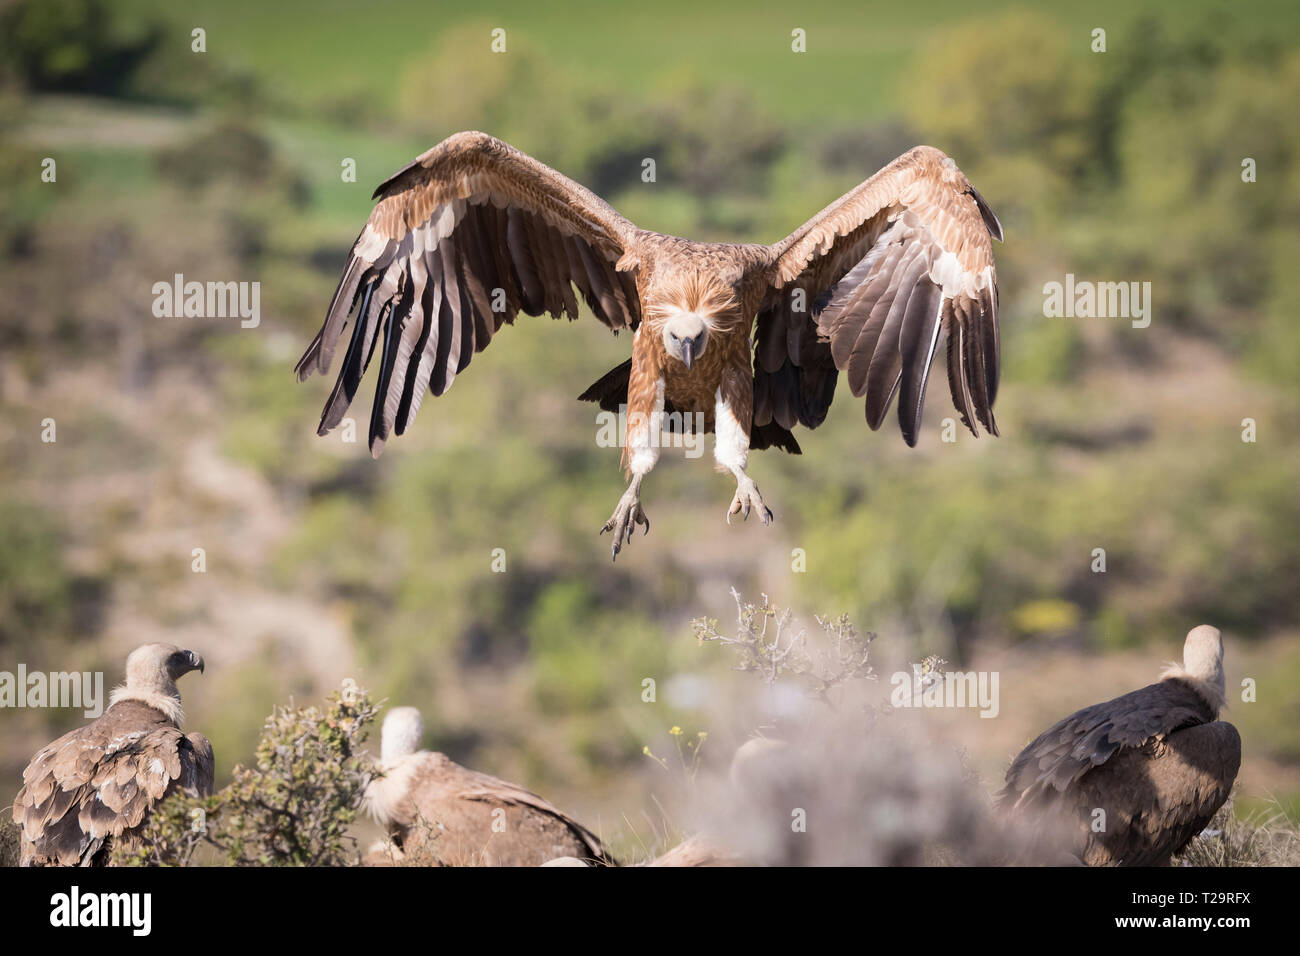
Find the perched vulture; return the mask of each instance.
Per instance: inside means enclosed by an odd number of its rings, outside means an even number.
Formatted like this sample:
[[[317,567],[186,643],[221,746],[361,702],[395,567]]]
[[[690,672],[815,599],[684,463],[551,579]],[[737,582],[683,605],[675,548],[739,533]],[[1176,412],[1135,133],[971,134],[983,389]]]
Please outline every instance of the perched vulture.
[[[1011,764],[998,804],[1005,809],[1028,817],[1041,827],[1044,839],[1068,850],[1088,865],[1166,866],[1208,823],[1228,797],[1240,765],[1241,740],[1235,727],[1216,718],[1226,702],[1222,643],[1219,630],[1205,625],[1193,629],[1185,640],[1183,665],[1170,665],[1158,683],[1081,710],[1061,720],[1035,739]]]
[[[13,818],[20,831],[22,866],[105,866],[115,841],[134,842],[154,805],[178,789],[196,797],[213,792],[214,761],[211,743],[201,733],[183,734],[181,700],[175,681],[191,670],[203,671],[204,662],[196,653],[166,644],[145,644],[127,656],[126,683],[112,692],[109,708],[94,721],[57,739],[35,755],[23,773],[23,785],[13,803]]]
[[[423,731],[421,713],[413,707],[393,708],[383,722],[381,744],[381,777],[367,786],[365,807],[387,831],[396,850],[393,859],[442,865],[537,866],[555,858],[568,856],[600,863],[614,863],[599,837],[535,794],[508,782],[460,766],[441,753],[418,750]]]
[[[390,435],[408,429],[427,391],[439,396],[517,313],[580,316],[575,287],[593,315],[613,331],[633,331],[632,356],[580,395],[609,411],[626,410],[623,458],[631,483],[602,531],[612,531],[614,557],[639,524],[650,530],[640,499],[641,482],[657,461],[664,432],[699,428],[716,433],[715,464],[738,482],[727,516],[756,509],[766,525],[772,517],[746,467],[749,450],[774,446],[800,453],[792,428],[820,426],[829,410],[839,372],[846,372],[851,393],[864,398],[867,424],[878,430],[896,394],[902,436],[912,446],[918,438],[927,379],[941,339],[946,337],[947,384],[964,425],[978,436],[977,421],[996,436],[993,408],[999,377],[998,293],[990,237],[1003,238],[997,217],[953,161],[935,147],[919,146],[902,155],[774,245],[702,243],[639,229],[587,189],[501,141],[480,132],[458,132],[377,187],[378,202],[354,245],[322,327],[295,367],[300,380],[328,369],[351,321],[340,370],[317,429],[323,435],[341,422],[376,351],[379,368],[369,426],[370,450],[377,457]]]

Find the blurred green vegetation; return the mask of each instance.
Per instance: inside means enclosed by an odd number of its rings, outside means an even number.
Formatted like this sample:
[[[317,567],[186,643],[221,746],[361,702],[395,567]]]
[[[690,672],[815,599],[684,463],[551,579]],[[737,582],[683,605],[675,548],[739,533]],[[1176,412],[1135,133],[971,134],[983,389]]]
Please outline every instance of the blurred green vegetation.
[[[863,9],[828,2],[747,4],[742,15],[676,2],[631,11],[577,3],[567,13],[511,0],[486,17],[473,4],[323,3],[308,17],[297,4],[36,1],[10,7],[0,108],[0,273],[0,423],[0,649],[34,661],[46,642],[129,645],[139,619],[197,628],[233,586],[285,601],[292,597],[341,623],[368,687],[429,715],[431,744],[499,773],[526,771],[537,786],[606,786],[613,770],[638,764],[642,742],[673,724],[700,725],[688,704],[641,705],[641,680],[721,666],[685,640],[690,617],[727,614],[730,585],[812,611],[845,612],[889,641],[965,659],[980,642],[1070,642],[1084,653],[1173,641],[1190,625],[1210,620],[1236,640],[1296,636],[1300,609],[1300,325],[1294,318],[1300,245],[1300,7],[1110,3],[1030,12],[991,1]],[[705,238],[773,242],[912,143],[931,142],[954,157],[1001,216],[1008,242],[998,247],[1005,367],[997,410],[1003,438],[939,442],[939,421],[952,415],[941,374],[933,383],[921,448],[906,450],[891,423],[874,436],[845,388],[824,428],[800,437],[805,456],[756,455],[751,469],[779,518],[773,530],[724,524],[730,483],[710,472],[711,460],[665,461],[648,480],[644,502],[655,529],[611,565],[598,529],[622,491],[616,451],[595,447],[593,410],[572,399],[629,351],[595,324],[523,317],[375,463],[360,442],[313,435],[328,383],[294,384],[289,368],[317,326],[375,184],[450,131],[482,127],[593,187],[642,227]],[[252,626],[228,638],[240,663],[220,686],[246,692],[246,714],[198,689],[197,719],[222,717],[214,740],[222,769],[251,753],[266,703],[309,684],[306,650],[281,631]],[[153,319],[150,286],[175,274],[262,282],[260,327]],[[1065,276],[1152,283],[1154,323],[1043,318],[1042,285]],[[1279,689],[1247,719],[1263,753],[1295,769],[1294,705]],[[265,500],[223,495],[187,472],[190,449],[207,438]],[[206,586],[188,571],[190,543],[201,536],[213,559]],[[35,444],[46,413],[60,419],[58,452]],[[792,27],[808,29],[809,53],[788,53]],[[1108,53],[1089,52],[1091,27],[1108,27]],[[506,27],[509,53],[489,53],[490,29]],[[58,184],[40,181],[43,156],[58,157]],[[208,53],[189,52],[193,27],[208,30]],[[362,433],[370,399],[365,388],[352,412]],[[808,574],[790,571],[791,549],[805,549]],[[2,753],[9,778],[31,751]],[[259,665],[277,645],[284,678]],[[1258,182],[1241,181],[1243,158],[1257,161]],[[1240,440],[1245,417],[1257,421],[1258,442]],[[656,182],[641,181],[645,157],[657,162]],[[339,176],[345,159],[357,161],[357,182]]]

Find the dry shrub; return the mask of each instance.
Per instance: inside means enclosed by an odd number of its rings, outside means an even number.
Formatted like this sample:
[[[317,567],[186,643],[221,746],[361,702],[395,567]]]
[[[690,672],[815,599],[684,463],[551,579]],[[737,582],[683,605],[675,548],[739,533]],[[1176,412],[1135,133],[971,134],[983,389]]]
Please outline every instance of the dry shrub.
[[[253,767],[236,767],[230,784],[207,799],[176,794],[156,807],[136,849],[116,849],[112,861],[117,865],[188,865],[199,863],[240,866],[339,866],[359,863],[359,854],[349,829],[357,817],[365,789],[374,771],[359,748],[377,711],[365,691],[346,681],[343,689],[329,696],[326,707],[279,707],[268,717]]]
[[[1278,803],[1253,812],[1239,820],[1233,812],[1233,801],[1229,800],[1217,813],[1205,830],[1191,841],[1175,861],[1176,865],[1217,867],[1300,866],[1300,831]]]

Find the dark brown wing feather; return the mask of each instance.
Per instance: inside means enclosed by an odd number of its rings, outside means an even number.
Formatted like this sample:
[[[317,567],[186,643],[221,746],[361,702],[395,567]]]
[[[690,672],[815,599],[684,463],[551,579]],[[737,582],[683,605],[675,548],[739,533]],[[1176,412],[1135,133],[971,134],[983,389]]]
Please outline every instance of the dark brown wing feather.
[[[132,839],[156,804],[177,788],[199,795],[212,792],[212,748],[199,733],[186,738],[162,712],[135,700],[116,703],[94,722],[68,733],[41,750],[23,772],[23,785],[13,803],[14,820],[21,830],[23,865],[98,865],[104,863],[113,839]]]
[[[1085,773],[1105,763],[1124,748],[1135,749],[1184,728],[1215,721],[1216,713],[1198,692],[1185,680],[1170,678],[1118,697],[1074,712],[1042,733],[1017,756],[1008,770],[1000,802],[1018,807],[1031,807],[1051,800],[1075,784]]]
[[[587,189],[485,133],[466,132],[448,138],[380,186],[374,194],[379,201],[354,246],[320,331],[295,367],[300,379],[328,370],[351,315],[353,326],[337,381],[322,413],[319,432],[325,434],[342,420],[376,351],[381,364],[369,427],[370,449],[377,457],[390,433],[402,434],[414,418],[426,390],[440,396],[503,326],[521,312],[578,318],[575,286],[592,312],[611,329],[637,328],[641,314],[633,278],[616,267],[634,236],[635,227]]]
[[[1241,762],[1241,739],[1233,725],[1217,720],[1176,731],[1160,742],[1151,742],[1140,748],[1123,750],[1106,763],[1083,775],[1072,798],[1076,819],[1087,822],[1098,809],[1105,812],[1105,830],[1083,828],[1087,835],[1080,857],[1089,865],[1164,866],[1204,829],[1229,796]]]
[[[199,796],[209,796],[215,791],[215,758],[212,744],[204,734],[192,733],[187,735],[181,747],[181,758],[182,773],[177,782],[184,792]]]
[[[915,147],[827,208],[771,249],[777,266],[757,318],[755,369],[755,422],[814,427],[823,420],[833,397],[835,370],[847,372],[851,393],[864,398],[869,427],[879,428],[895,395],[899,395],[899,426],[909,446],[917,442],[928,375],[942,334],[948,334],[948,378],[953,401],[968,428],[978,436],[977,421],[997,435],[992,409],[997,389],[999,358],[996,278],[989,236],[1002,239],[1001,226],[981,196],[948,158],[931,147]]]

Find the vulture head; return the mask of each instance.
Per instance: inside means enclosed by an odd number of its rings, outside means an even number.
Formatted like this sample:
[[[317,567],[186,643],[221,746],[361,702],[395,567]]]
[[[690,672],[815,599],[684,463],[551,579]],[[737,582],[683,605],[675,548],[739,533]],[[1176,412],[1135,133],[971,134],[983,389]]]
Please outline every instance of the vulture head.
[[[405,706],[392,708],[386,716],[382,726],[381,737],[381,761],[388,766],[394,761],[417,752],[420,748],[423,732],[423,724],[420,712],[416,707]]]
[[[681,311],[673,314],[664,322],[662,335],[664,347],[669,356],[682,362],[689,370],[694,361],[704,354],[709,338],[709,329],[705,318],[695,311]]]
[[[1162,673],[1162,678],[1180,678],[1191,683],[1206,700],[1216,713],[1224,707],[1226,690],[1223,666],[1224,650],[1220,630],[1209,625],[1200,625],[1189,632],[1185,640],[1182,664],[1172,664]]]
[[[180,694],[176,682],[187,673],[196,670],[202,673],[205,665],[202,657],[195,652],[166,643],[152,643],[139,646],[128,656],[126,664],[126,682],[114,690],[109,703],[125,700],[138,700],[157,708],[170,717],[179,725],[183,717]]]
[[[669,359],[679,361],[688,369],[703,356],[713,336],[727,334],[737,326],[741,311],[735,290],[726,278],[691,272],[678,283],[663,289],[664,301],[646,310],[646,320],[660,335],[664,349]]]

